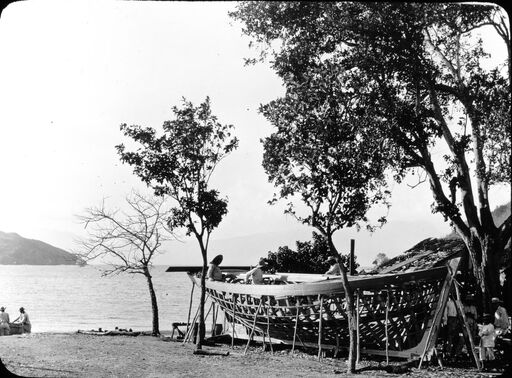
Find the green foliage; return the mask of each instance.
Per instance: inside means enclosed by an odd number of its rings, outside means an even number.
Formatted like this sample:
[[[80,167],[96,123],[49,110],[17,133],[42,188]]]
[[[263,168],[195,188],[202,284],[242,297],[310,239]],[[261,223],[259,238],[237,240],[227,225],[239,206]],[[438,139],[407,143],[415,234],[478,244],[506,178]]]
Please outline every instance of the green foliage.
[[[208,97],[204,102],[196,107],[190,102],[183,99],[182,108],[173,106],[174,119],[163,123],[163,134],[159,136],[153,128],[122,124],[121,129],[125,136],[129,137],[140,145],[135,151],[127,151],[123,144],[115,146],[122,161],[132,166],[136,175],[160,196],[169,196],[174,199],[176,204],[168,221],[169,226],[174,229],[184,227],[188,236],[193,232],[198,238],[210,234],[220,223],[227,210],[227,200],[220,197],[218,191],[208,188],[210,178],[218,163],[238,146],[238,139],[231,135],[232,126],[219,123],[211,111],[210,101]]]
[[[429,150],[443,136],[453,148],[452,162],[458,165],[443,177],[448,181],[459,174],[462,154],[473,152],[476,145],[484,153],[486,165],[474,170],[487,183],[508,182],[510,177],[510,139],[499,136],[509,135],[510,99],[509,80],[503,70],[484,71],[480,63],[486,56],[482,48],[482,41],[473,39],[471,31],[484,23],[497,25],[497,7],[454,4],[388,3],[284,2],[242,2],[231,16],[243,22],[245,32],[257,42],[264,52],[260,57],[271,54],[274,68],[283,80],[287,90],[285,99],[270,104],[263,108],[265,115],[278,127],[296,119],[291,111],[282,105],[282,101],[295,109],[295,115],[302,116],[295,123],[307,123],[311,129],[321,130],[320,124],[326,128],[333,124],[342,129],[346,120],[354,131],[340,135],[344,143],[358,133],[367,139],[360,147],[380,146],[379,155],[389,167],[394,169],[396,179],[401,180],[408,169],[415,167],[431,169]],[[455,132],[448,132],[445,126],[456,109],[463,114]],[[439,201],[435,209],[457,214],[459,210],[446,201]],[[288,114],[273,118],[268,114],[285,110]],[[471,120],[475,130],[470,130],[466,118]]]
[[[330,267],[326,261],[328,257],[333,256],[329,249],[328,241],[325,237],[317,233],[313,232],[312,237],[312,241],[296,241],[296,252],[287,246],[279,247],[277,251],[268,253],[267,264],[269,272],[274,272],[309,273],[324,274]],[[339,254],[340,260],[347,271],[349,268],[349,254],[345,255]],[[354,267],[357,268],[359,265],[355,257]]]
[[[384,182],[384,171],[389,155],[368,128],[374,121],[367,119],[354,119],[348,110],[359,106],[351,97],[344,94],[343,82],[326,90],[325,86],[339,74],[333,65],[329,71],[332,76],[328,78],[314,73],[304,75],[304,86],[289,82],[285,97],[281,98],[261,107],[261,111],[277,130],[264,140],[264,154],[263,165],[270,179],[279,189],[279,198],[290,199],[298,195],[311,211],[310,216],[298,216],[292,201],[286,211],[297,217],[299,221],[317,228],[326,234],[331,234],[340,228],[357,226],[359,221],[367,222],[366,213],[373,204],[385,203],[389,193],[382,189]],[[353,124],[358,121],[359,128]]]

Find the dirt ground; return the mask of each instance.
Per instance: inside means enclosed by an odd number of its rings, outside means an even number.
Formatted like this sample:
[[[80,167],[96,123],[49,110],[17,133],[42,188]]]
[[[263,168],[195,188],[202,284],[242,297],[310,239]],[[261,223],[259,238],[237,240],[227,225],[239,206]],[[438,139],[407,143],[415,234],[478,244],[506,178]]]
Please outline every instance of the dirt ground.
[[[259,346],[251,347],[244,357],[245,345],[240,344],[231,349],[229,345],[221,344],[205,347],[205,350],[219,355],[202,356],[193,354],[194,349],[193,345],[150,336],[99,336],[78,334],[35,333],[0,337],[0,357],[7,370],[17,375],[26,377],[208,377],[301,377],[346,376],[345,359],[323,358],[319,361],[315,355],[296,351],[292,356],[289,349],[275,350],[273,354]],[[497,376],[492,373],[480,373],[473,367],[440,369],[436,367],[428,367],[420,370],[413,368],[407,372],[389,373],[375,362],[362,361],[359,374],[352,377],[399,377],[408,376],[418,378],[436,377],[465,378]],[[4,376],[0,370],[0,376]]]

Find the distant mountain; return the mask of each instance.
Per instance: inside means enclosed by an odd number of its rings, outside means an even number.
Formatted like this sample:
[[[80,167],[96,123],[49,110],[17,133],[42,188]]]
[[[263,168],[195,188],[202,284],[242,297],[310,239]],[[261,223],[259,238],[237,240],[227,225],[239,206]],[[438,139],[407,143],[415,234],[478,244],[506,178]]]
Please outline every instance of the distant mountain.
[[[492,212],[493,219],[496,226],[498,227],[510,216],[511,212],[511,202],[506,203],[495,208]],[[452,231],[452,232],[445,237],[449,238],[460,238],[456,231]]]
[[[24,238],[15,233],[5,233],[0,231],[0,264],[7,265],[74,265],[81,262],[76,256],[64,250],[38,240]]]
[[[374,267],[374,272],[380,271],[412,257],[428,251],[432,252],[429,258],[433,261],[438,261],[442,260],[440,257],[444,258],[450,255],[466,251],[466,247],[460,236],[454,231],[442,238],[428,238],[423,240],[401,254],[397,256],[387,260],[376,267]],[[511,215],[511,202],[506,203],[506,204],[499,206],[492,211],[492,214],[495,224],[499,226]],[[508,243],[505,247],[505,251],[510,251],[510,239]],[[505,253],[503,258],[507,258],[507,253]],[[428,261],[423,261],[420,263],[428,263]],[[507,265],[503,262],[502,260],[502,265]]]

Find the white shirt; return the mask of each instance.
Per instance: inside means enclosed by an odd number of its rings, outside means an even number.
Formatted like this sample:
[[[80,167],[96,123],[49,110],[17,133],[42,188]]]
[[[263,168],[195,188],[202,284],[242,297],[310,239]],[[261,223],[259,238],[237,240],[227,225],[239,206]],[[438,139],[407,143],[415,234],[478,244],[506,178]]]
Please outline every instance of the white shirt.
[[[443,322],[446,323],[448,317],[456,317],[457,315],[457,311],[455,303],[451,298],[449,298],[446,304],[446,305],[443,317]]]
[[[332,265],[331,266],[327,272],[324,274],[329,275],[341,275],[341,268],[339,264],[340,263],[336,263]]]
[[[28,314],[25,312],[20,315],[20,322],[23,324],[31,324],[29,318]]]
[[[246,280],[248,280],[251,276],[252,278],[252,283],[255,284],[263,284],[263,273],[260,266],[259,265],[257,266],[248,272],[246,274]]]
[[[494,338],[495,340],[495,331],[494,326],[490,323],[485,325],[481,326],[479,333],[479,336],[481,336],[481,340],[480,342],[482,347],[494,347],[495,345]]]

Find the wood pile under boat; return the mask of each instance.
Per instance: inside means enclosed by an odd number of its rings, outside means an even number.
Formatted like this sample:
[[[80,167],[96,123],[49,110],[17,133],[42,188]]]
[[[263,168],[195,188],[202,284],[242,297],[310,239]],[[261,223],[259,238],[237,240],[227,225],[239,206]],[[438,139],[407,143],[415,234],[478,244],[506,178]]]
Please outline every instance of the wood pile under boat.
[[[439,330],[441,318],[460,259],[460,251],[442,254],[440,261],[438,251],[435,259],[429,258],[429,251],[424,251],[412,255],[404,261],[399,261],[396,268],[386,267],[386,273],[367,275],[349,276],[349,282],[354,292],[359,328],[359,349],[361,353],[413,359],[425,354],[434,344]],[[312,274],[277,273],[272,275],[265,275],[267,285],[256,285],[206,280],[206,293],[224,313],[227,321],[245,328],[248,335],[256,335],[286,344],[339,350],[348,347],[349,341],[347,323],[345,295],[341,279]],[[201,280],[195,275],[189,274],[193,282],[199,286]]]

